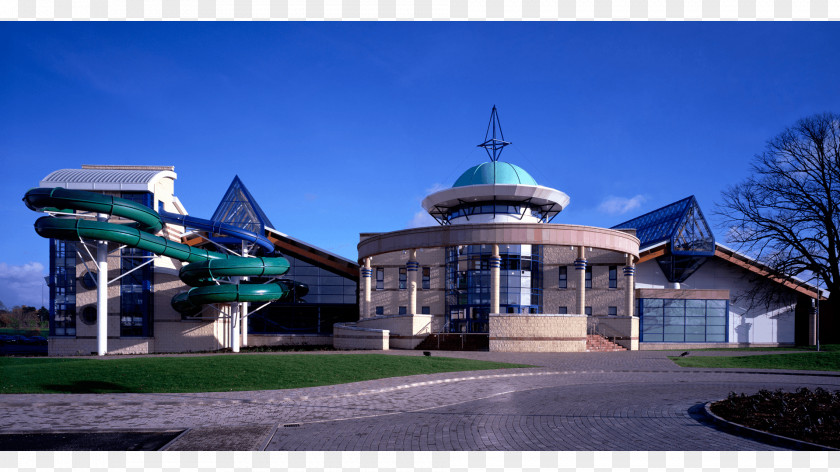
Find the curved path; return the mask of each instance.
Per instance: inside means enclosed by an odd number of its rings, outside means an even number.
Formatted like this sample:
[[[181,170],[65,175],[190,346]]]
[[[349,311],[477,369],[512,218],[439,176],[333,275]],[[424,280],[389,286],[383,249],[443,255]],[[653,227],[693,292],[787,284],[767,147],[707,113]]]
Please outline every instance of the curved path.
[[[660,450],[774,450],[779,448],[719,431],[695,418],[690,411],[696,405],[726,397],[730,391],[753,393],[763,388],[793,390],[799,387],[840,389],[840,373],[680,368],[667,359],[667,352],[637,352],[546,354],[433,352],[433,355],[524,363],[539,366],[532,368],[422,375],[312,388],[273,391],[182,394],[0,395],[0,429],[3,433],[43,431],[126,431],[188,429],[168,446],[168,450]],[[412,351],[384,351],[394,355],[423,355]],[[311,355],[342,355],[328,352]]]

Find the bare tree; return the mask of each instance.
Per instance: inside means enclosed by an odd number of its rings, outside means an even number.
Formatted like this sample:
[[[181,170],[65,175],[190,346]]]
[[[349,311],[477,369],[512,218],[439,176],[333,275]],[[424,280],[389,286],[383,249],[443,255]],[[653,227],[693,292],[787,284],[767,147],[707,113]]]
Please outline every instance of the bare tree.
[[[727,239],[741,251],[755,257],[769,267],[777,277],[795,276],[811,284],[821,283],[835,300],[840,299],[840,206],[840,114],[825,113],[805,118],[768,141],[764,152],[756,156],[752,165],[753,175],[745,181],[727,189],[723,194],[723,202],[717,206],[717,212],[728,229]]]

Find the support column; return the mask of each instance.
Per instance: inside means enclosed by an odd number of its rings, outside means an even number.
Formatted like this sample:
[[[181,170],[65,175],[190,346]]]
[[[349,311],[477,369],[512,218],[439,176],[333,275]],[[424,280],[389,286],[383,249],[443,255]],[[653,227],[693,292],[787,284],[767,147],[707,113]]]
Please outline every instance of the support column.
[[[417,255],[416,249],[411,249],[409,252],[409,260],[406,265],[409,293],[408,310],[408,314],[412,315],[416,315],[417,285],[417,277],[419,266],[419,264],[416,259]]]
[[[368,318],[370,315],[371,291],[371,280],[372,276],[371,261],[371,257],[364,258],[364,265],[361,269],[361,274],[363,286],[363,294],[360,306],[360,319]]]
[[[97,263],[98,267],[97,278],[97,355],[102,356],[107,353],[108,315],[108,245],[107,241],[97,241]],[[97,214],[97,221],[108,221],[108,216],[103,214]]]
[[[241,302],[240,305],[240,312],[242,340],[241,343],[242,346],[248,346],[248,318],[249,302]],[[244,282],[245,281],[249,280],[249,277],[243,277]]]
[[[627,254],[627,264],[623,269],[626,282],[625,287],[626,287],[625,291],[626,311],[627,316],[634,316],[635,306],[635,285],[634,281],[635,267],[632,259],[632,255]]]
[[[248,316],[249,302],[241,302],[240,305],[241,333],[242,337],[241,344],[243,347],[248,345]],[[248,250],[246,245],[243,241],[242,246],[242,256],[248,256]],[[250,280],[250,277],[242,277],[241,281],[246,282]]]
[[[585,290],[585,277],[587,262],[585,255],[585,246],[579,246],[577,252],[577,258],[574,263],[577,274],[577,287],[576,314],[585,314],[586,299]]]
[[[240,351],[240,331],[239,333],[240,325],[240,302],[232,302],[230,305],[231,318],[230,319],[230,328],[231,346],[232,352],[237,353]],[[238,285],[240,281],[240,277],[231,277],[231,282]]]
[[[493,244],[492,249],[492,255],[489,262],[490,270],[490,313],[497,314],[500,312],[500,273],[501,259],[498,244]]]

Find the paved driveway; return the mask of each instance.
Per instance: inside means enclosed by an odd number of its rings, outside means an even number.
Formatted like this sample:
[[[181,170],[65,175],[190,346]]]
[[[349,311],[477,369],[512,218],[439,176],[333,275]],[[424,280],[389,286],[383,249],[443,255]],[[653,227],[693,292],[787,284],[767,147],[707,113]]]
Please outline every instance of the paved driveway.
[[[793,390],[799,387],[840,389],[840,373],[681,368],[672,363],[665,352],[640,352],[536,354],[432,352],[436,355],[514,362],[538,366],[533,368],[423,375],[370,381],[342,385],[289,390],[184,394],[0,395],[0,428],[3,432],[62,431],[188,430],[168,446],[168,450],[649,450],[772,450],[778,448],[722,432],[698,421],[690,411],[696,405],[726,397],[730,391],[753,393],[763,388]],[[394,355],[422,355],[418,352],[385,351]],[[335,352],[312,355],[342,355]]]

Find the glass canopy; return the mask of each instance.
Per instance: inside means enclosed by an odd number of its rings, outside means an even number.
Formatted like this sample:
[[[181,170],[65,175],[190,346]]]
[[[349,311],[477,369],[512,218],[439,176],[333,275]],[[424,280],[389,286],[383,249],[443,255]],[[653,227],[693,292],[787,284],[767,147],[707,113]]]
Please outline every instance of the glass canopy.
[[[636,229],[636,234],[640,241],[640,251],[663,242],[670,242],[669,253],[656,259],[666,278],[671,282],[683,282],[701,266],[715,252],[715,241],[714,236],[694,196],[691,196],[614,226],[612,229]]]
[[[266,227],[275,228],[237,175],[233,180],[213,215],[212,220],[243,228],[258,234],[263,234]]]

